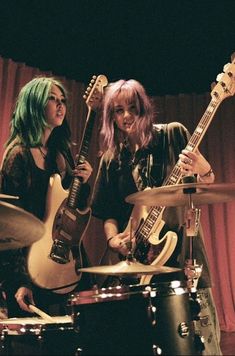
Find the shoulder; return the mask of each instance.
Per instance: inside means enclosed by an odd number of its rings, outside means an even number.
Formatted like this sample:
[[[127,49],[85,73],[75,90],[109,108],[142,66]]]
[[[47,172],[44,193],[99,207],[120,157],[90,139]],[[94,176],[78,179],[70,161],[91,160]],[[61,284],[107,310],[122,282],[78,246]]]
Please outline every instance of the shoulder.
[[[29,153],[29,149],[28,149],[24,146],[20,144],[14,144],[16,145],[11,145],[7,147],[4,153],[3,160],[2,159],[3,165],[2,163],[3,168],[10,165],[11,166],[17,165],[21,164],[20,165],[24,164],[24,162],[28,161]]]
[[[176,135],[179,136],[177,135],[189,136],[189,132],[188,130],[182,123],[175,121],[176,122],[172,122],[164,124],[155,124],[154,126],[154,130],[155,132],[159,132],[163,131],[168,134],[169,137]]]

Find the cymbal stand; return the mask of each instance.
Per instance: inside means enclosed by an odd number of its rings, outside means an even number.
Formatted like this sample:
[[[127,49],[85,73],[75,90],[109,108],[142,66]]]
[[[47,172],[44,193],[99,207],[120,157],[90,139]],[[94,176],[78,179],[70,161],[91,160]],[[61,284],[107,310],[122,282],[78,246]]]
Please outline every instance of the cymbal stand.
[[[199,265],[194,257],[194,239],[198,234],[201,213],[201,209],[194,207],[192,196],[192,193],[195,193],[195,188],[190,188],[188,189],[184,189],[184,194],[188,194],[188,208],[186,212],[186,238],[189,238],[189,258],[185,262],[184,272],[187,278],[187,285],[190,292],[196,292],[197,284],[202,272],[202,265]]]
[[[136,259],[134,258],[132,242],[132,236],[133,232],[132,225],[132,221],[133,217],[130,217],[130,236],[129,240],[126,244],[126,246],[128,250],[128,252],[126,258],[127,261],[136,262]]]

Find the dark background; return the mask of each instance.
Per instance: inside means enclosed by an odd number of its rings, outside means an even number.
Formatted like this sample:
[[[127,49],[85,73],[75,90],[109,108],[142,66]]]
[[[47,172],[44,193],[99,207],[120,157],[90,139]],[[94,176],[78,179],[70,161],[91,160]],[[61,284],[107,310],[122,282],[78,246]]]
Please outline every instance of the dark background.
[[[49,70],[56,74],[88,84],[92,74],[105,74],[110,81],[133,78],[143,83],[150,95],[160,95],[184,93],[200,93],[209,92],[211,83],[215,80],[218,73],[222,72],[224,64],[230,62],[230,56],[235,50],[235,0],[212,1],[206,0],[102,0],[58,0],[54,1],[32,0],[0,1],[0,55],[5,58],[9,58],[43,70]]]

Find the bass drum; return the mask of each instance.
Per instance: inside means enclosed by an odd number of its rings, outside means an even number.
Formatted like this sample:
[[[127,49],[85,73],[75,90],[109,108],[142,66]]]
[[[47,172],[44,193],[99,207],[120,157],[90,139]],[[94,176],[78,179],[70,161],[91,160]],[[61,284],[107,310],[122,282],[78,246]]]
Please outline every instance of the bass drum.
[[[179,281],[168,282],[153,284],[151,286],[151,296],[152,304],[155,308],[156,318],[156,322],[154,328],[154,342],[155,354],[168,355],[201,355],[202,348],[197,336],[195,333],[195,329],[194,324],[200,309],[200,306],[197,301],[190,297],[190,294],[185,284]]]
[[[74,327],[78,332],[78,343],[82,355],[153,355],[153,341],[150,292],[146,290],[138,290],[130,289],[128,285],[127,286],[113,287],[88,290],[73,294],[68,302],[71,308]]]

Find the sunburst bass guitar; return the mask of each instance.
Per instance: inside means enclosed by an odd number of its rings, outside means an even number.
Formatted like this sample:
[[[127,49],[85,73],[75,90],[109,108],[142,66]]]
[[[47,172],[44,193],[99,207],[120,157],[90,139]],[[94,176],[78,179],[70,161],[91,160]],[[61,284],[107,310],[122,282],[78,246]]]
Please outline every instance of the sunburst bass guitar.
[[[82,183],[79,177],[74,177],[69,190],[65,190],[61,183],[61,178],[58,173],[50,177],[46,203],[46,210],[44,219],[45,233],[42,238],[33,244],[29,250],[27,260],[28,272],[33,282],[40,287],[51,290],[56,293],[62,294],[69,293],[75,289],[79,282],[82,274],[76,271],[83,266],[83,258],[81,248],[82,240],[88,226],[91,214],[91,209],[87,207],[82,210],[77,209]],[[100,105],[101,100],[104,88],[108,83],[107,79],[103,74],[97,77],[93,76],[84,96],[88,110],[83,136],[76,164],[81,164],[87,159],[89,146],[97,109]]]
[[[175,232],[169,231],[160,239],[161,232],[165,224],[164,220],[162,218],[165,207],[163,206],[155,206],[151,207],[135,205],[133,209],[131,217],[125,231],[126,233],[132,229],[136,242],[133,253],[134,257],[139,261],[145,264],[159,265],[164,265],[170,257],[174,251],[177,243],[178,238]],[[232,63],[229,63],[224,66],[224,72],[218,75],[217,78],[218,83],[214,86],[211,92],[211,96],[212,98],[205,112],[190,139],[185,149],[189,151],[193,152],[197,149],[211,122],[219,106],[224,99],[233,95],[234,95],[235,77],[235,60],[234,57]],[[182,178],[181,171],[178,160],[170,175],[165,180],[162,185],[166,186],[178,184]],[[140,279],[142,284],[146,284],[151,280],[152,276],[144,276]]]

